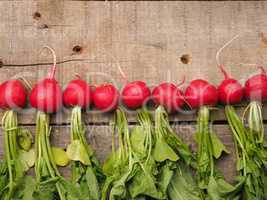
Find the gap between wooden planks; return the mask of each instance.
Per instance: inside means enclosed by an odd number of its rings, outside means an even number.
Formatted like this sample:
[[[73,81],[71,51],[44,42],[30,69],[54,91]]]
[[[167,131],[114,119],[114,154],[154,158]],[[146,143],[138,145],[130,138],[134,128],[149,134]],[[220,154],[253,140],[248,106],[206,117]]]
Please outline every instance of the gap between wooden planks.
[[[94,109],[92,110],[88,110],[85,112],[83,112],[83,120],[85,124],[94,125],[107,125],[113,117],[113,113],[102,113]],[[197,111],[190,111],[188,110],[183,113],[179,112],[169,115],[169,122],[176,122],[180,123],[187,122],[196,122],[197,118]],[[62,111],[55,114],[50,115],[50,121],[52,125],[66,125],[70,124],[71,113],[71,109],[64,108]],[[19,124],[24,125],[35,125],[36,113],[35,109],[27,108],[20,111],[18,116],[19,118]],[[227,122],[225,116],[223,107],[215,107],[211,112],[211,121],[218,124],[226,124]],[[136,117],[137,111],[123,109],[127,112],[127,118],[130,123],[136,123]],[[239,116],[242,117],[246,107],[245,103],[241,105],[236,105],[235,108]],[[264,121],[267,120],[267,105],[263,105],[263,117]],[[0,118],[2,118],[4,111],[0,111]],[[154,111],[151,111],[152,116],[153,115]],[[0,123],[1,126],[1,120]]]

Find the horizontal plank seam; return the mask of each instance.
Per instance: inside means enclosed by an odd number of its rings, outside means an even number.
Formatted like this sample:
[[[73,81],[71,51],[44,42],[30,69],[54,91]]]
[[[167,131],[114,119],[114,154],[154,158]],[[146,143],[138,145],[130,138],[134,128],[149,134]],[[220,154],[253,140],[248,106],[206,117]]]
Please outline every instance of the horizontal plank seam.
[[[194,120],[190,120],[188,121],[169,121],[171,125],[194,125],[198,122]],[[84,125],[89,126],[108,126],[111,124],[108,122],[84,122]],[[228,125],[228,122],[224,120],[218,120],[216,121],[212,121],[212,124],[215,125]],[[70,126],[70,123],[50,123],[51,126]],[[34,126],[37,124],[33,123],[27,123],[23,124],[19,123],[19,126]],[[129,125],[136,125],[138,124],[137,120],[136,122],[128,122]],[[265,120],[264,124],[267,124],[267,120]],[[2,125],[1,123],[0,125]]]
[[[26,67],[39,66],[50,65],[54,64],[50,62],[47,62],[43,63],[37,63],[21,64],[4,64],[0,65],[0,68],[17,67]],[[65,60],[57,62],[58,65],[61,64],[72,62],[79,62],[86,61],[93,64],[98,64],[105,63],[107,62],[99,61],[89,61],[92,59],[67,59],[69,60]],[[127,62],[132,62],[130,61],[119,61],[120,63]]]

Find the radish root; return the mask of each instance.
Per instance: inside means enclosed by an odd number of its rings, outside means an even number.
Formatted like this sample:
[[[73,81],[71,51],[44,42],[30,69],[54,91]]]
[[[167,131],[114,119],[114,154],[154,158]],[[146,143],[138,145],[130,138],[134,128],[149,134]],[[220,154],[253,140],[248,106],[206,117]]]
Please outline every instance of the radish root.
[[[224,79],[229,79],[229,75],[228,74],[224,68],[223,65],[219,65],[219,67],[224,76]]]
[[[107,49],[103,47],[104,52],[109,55],[111,59],[115,62],[120,74],[121,74],[122,78],[124,79],[127,84],[128,81],[127,76],[126,75],[122,69],[119,62],[112,54],[113,53],[111,53],[106,50]]]
[[[29,81],[24,78],[23,76],[19,76],[18,79],[22,81],[27,88],[28,90],[32,90],[33,87],[32,86]]]
[[[224,49],[228,46],[236,39],[240,36],[239,34],[237,35],[230,40],[226,43],[217,51],[216,56],[216,61],[218,66],[222,65],[221,64],[219,60],[220,53],[224,50],[222,49]]]
[[[183,74],[181,82],[177,84],[177,88],[178,87],[182,86],[185,82],[186,80],[186,76],[184,75]]]
[[[258,65],[257,67],[261,72],[262,74],[266,75],[266,71],[262,66]]]
[[[51,72],[49,76],[52,80],[53,79],[55,75],[56,67],[56,54],[54,50],[53,48],[52,50],[52,48],[48,46],[44,46],[41,51],[41,52],[45,49],[47,49],[52,53],[53,57],[53,64]]]
[[[120,73],[123,79],[127,82],[128,82],[127,78],[119,63],[117,63],[117,66]]]
[[[81,79],[81,78],[80,74],[76,73],[75,72],[75,76],[77,79]]]
[[[259,71],[260,69],[261,74],[262,74],[266,75],[266,71],[264,67],[258,64],[248,63],[249,64],[245,63],[240,63],[240,65],[254,66],[256,66]]]

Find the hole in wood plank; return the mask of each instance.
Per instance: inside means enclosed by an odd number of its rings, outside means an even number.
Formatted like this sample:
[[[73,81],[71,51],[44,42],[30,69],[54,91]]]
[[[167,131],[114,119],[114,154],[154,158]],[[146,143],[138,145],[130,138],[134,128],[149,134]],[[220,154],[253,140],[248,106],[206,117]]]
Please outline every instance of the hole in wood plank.
[[[39,26],[39,29],[48,29],[49,28],[47,24],[43,24]]]
[[[39,12],[35,12],[33,15],[33,17],[35,20],[39,20],[41,18],[41,14]]]
[[[260,33],[261,40],[264,45],[267,45],[267,38],[263,32]]]
[[[188,64],[190,61],[190,56],[188,54],[184,54],[180,57],[180,61],[184,64]]]
[[[74,53],[80,53],[82,51],[82,47],[78,45],[77,45],[72,48],[74,49],[72,49]]]

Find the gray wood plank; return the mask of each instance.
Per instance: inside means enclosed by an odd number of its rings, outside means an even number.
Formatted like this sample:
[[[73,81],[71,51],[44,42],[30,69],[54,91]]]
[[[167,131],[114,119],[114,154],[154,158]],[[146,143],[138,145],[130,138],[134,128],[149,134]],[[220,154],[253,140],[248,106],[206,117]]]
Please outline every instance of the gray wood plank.
[[[93,124],[91,123],[100,124],[108,124],[113,117],[113,112],[108,113],[104,113],[95,109],[89,109],[83,112],[83,118],[85,124]],[[197,110],[192,111],[188,110],[182,111],[170,115],[170,122],[195,122],[197,119]],[[34,125],[36,116],[36,109],[28,108],[18,111],[19,117],[19,123],[23,125]],[[51,115],[51,123],[56,125],[65,124],[69,124],[71,116],[71,109],[63,108],[61,112]],[[226,120],[223,107],[218,107],[211,110],[211,120],[215,122],[226,123]],[[126,109],[125,107],[121,107],[126,111],[127,117],[129,122],[136,122],[137,111]],[[241,116],[243,116],[246,107],[246,103],[241,105],[237,105],[235,106],[237,113]],[[263,119],[266,120],[267,118],[267,105],[263,105],[263,110],[262,108],[263,115]],[[0,117],[1,119],[5,111],[1,110],[0,113]],[[150,108],[151,113],[154,113],[155,108]],[[0,124],[2,123],[0,120]]]

